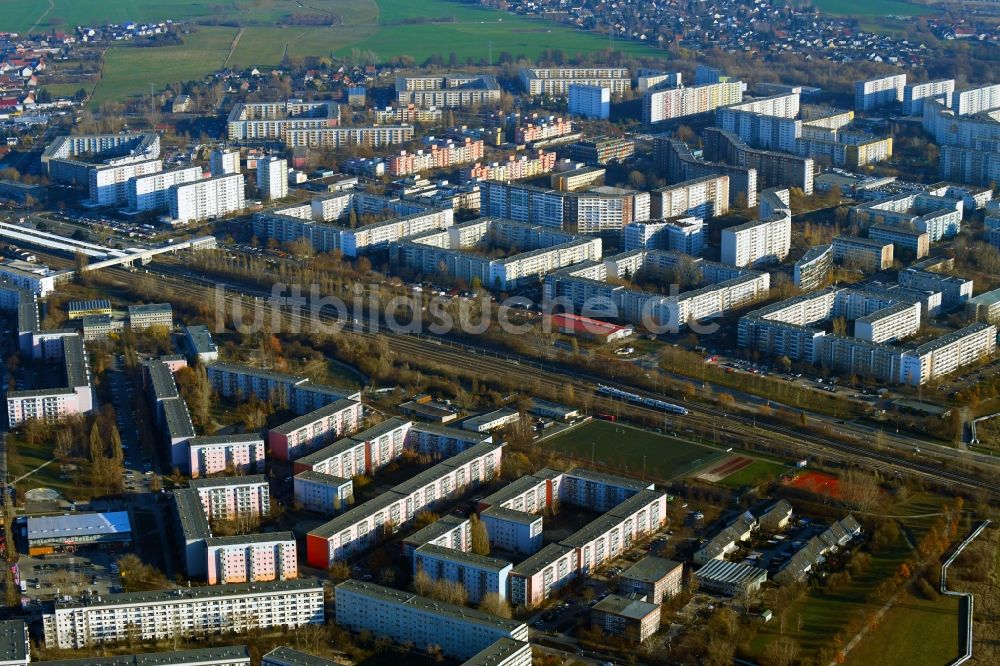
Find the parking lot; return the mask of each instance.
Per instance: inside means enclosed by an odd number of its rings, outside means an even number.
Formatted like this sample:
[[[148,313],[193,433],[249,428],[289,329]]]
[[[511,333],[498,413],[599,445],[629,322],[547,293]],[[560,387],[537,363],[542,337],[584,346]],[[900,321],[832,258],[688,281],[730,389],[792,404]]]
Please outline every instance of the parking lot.
[[[119,553],[96,551],[56,554],[34,557],[22,555],[19,561],[20,578],[26,583],[25,595],[34,602],[69,597],[78,598],[82,595],[91,594],[104,595],[121,590],[120,574],[115,563]]]

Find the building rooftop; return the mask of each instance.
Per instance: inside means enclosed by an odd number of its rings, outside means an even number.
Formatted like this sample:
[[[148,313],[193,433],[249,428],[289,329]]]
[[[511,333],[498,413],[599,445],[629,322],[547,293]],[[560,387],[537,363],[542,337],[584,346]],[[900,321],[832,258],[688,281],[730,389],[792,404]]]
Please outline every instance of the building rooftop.
[[[190,479],[189,484],[190,488],[197,490],[221,487],[243,486],[250,485],[267,485],[267,478],[262,474],[252,474],[254,475],[202,478]]]
[[[532,514],[525,512],[511,509],[498,505],[494,505],[480,512],[480,516],[485,517],[487,516],[508,522],[514,522],[527,525],[533,524],[543,518],[539,515]]]
[[[82,337],[78,335],[71,335],[63,338],[63,352],[64,370],[68,387],[73,388],[89,385],[89,369],[83,343]]]
[[[182,603],[186,601],[273,594],[282,592],[313,591],[322,593],[323,587],[322,582],[315,578],[301,578],[291,580],[218,585],[140,592],[130,592],[103,595],[100,602],[88,603],[80,601],[56,602],[56,609],[77,608],[93,608],[135,605],[152,605]]]
[[[73,301],[69,301],[66,306],[67,312],[86,310],[106,310],[111,309],[111,304],[109,299],[94,299],[93,300]]]
[[[766,579],[767,570],[741,563],[730,562],[723,560],[711,560],[695,572],[696,577],[724,584],[741,584],[750,583],[756,580]]]
[[[910,353],[920,356],[931,353],[943,347],[953,343],[966,336],[978,333],[986,329],[992,329],[996,330],[995,326],[981,322],[977,322],[959,330],[948,333],[936,339],[915,347]]]
[[[217,353],[218,348],[212,337],[208,327],[204,325],[193,325],[186,327],[186,335],[190,345],[195,354]]]
[[[613,594],[606,597],[593,607],[593,611],[598,612],[602,612],[625,617],[632,620],[640,621],[659,609],[659,605],[629,598]]]
[[[189,439],[196,436],[192,421],[186,404],[182,398],[178,397],[163,400],[162,405],[170,437],[176,439]]]
[[[128,512],[124,511],[117,512],[93,513],[75,513],[58,516],[36,517],[27,517],[27,533],[29,541],[59,539],[69,540],[81,537],[132,533]]]
[[[422,422],[416,422],[411,425],[411,430],[417,432],[424,432],[442,436],[452,437],[457,440],[467,442],[487,442],[492,441],[492,434],[474,432],[462,429],[432,423]]]
[[[327,538],[352,526],[365,517],[396,502],[403,500],[405,496],[394,490],[389,490],[361,504],[355,506],[325,523],[314,528],[309,534],[321,538]]]
[[[628,478],[587,469],[580,467],[576,467],[565,473],[566,478],[573,478],[596,482],[637,491],[654,488],[654,484],[636,479]]]
[[[203,666],[245,659],[249,663],[250,655],[247,646],[225,646],[198,649],[151,653],[48,661],[42,662],[47,665],[56,666]]]
[[[982,293],[969,299],[968,304],[987,306],[1000,302],[1000,289],[996,289],[994,290]]]
[[[485,425],[503,418],[509,417],[517,414],[517,411],[509,408],[504,408],[497,410],[471,417],[465,420],[462,425],[470,430]]]
[[[210,547],[215,546],[232,546],[278,542],[288,542],[295,543],[295,537],[293,533],[289,531],[282,532],[260,533],[219,537],[206,538],[206,546]]]
[[[137,315],[162,314],[164,313],[171,314],[172,312],[172,307],[170,303],[158,303],[154,304],[128,305],[128,312],[130,317]]]
[[[555,562],[562,557],[570,553],[575,552],[575,548],[558,543],[553,543],[544,547],[540,550],[513,567],[511,573],[526,576],[530,576],[536,573],[545,567]]]
[[[352,437],[345,437],[334,442],[314,452],[295,460],[295,464],[308,465],[313,465],[327,460],[348,450],[358,447],[364,446],[364,441],[355,439]]]
[[[291,666],[340,666],[337,662],[316,656],[285,646],[280,646],[262,656],[263,663],[274,662],[278,662]]]
[[[463,662],[461,666],[496,666],[507,663],[507,661],[512,655],[525,648],[528,644],[524,642],[515,640],[507,637],[503,637],[469,659]]]
[[[316,472],[312,470],[305,470],[295,475],[294,479],[299,479],[313,483],[321,484],[334,487],[339,487],[353,482],[351,480],[327,474]]]
[[[28,652],[28,632],[26,623],[22,620],[8,620],[0,622],[0,661],[7,662],[21,661],[26,663],[29,657]]]
[[[513,633],[523,628],[525,624],[515,620],[504,618],[474,609],[442,602],[410,593],[366,582],[351,579],[339,584],[336,589],[338,592],[344,589],[360,594],[383,599],[395,604],[413,606],[430,613],[458,618],[467,623],[498,629],[507,633]]]
[[[222,446],[241,443],[255,443],[263,445],[263,439],[258,433],[242,433],[235,434],[212,436],[199,436],[192,438],[189,442],[191,446],[204,446],[208,447],[215,446]]]
[[[181,529],[185,540],[190,541],[211,538],[211,530],[206,517],[203,506],[197,491],[188,488],[173,490],[174,507],[181,525]]]
[[[427,543],[418,547],[414,552],[439,559],[457,562],[477,569],[499,571],[512,567],[511,563],[503,559],[480,555],[455,549],[443,547],[431,543]]]
[[[175,398],[179,396],[175,379],[169,367],[163,362],[159,360],[150,360],[146,365],[146,370],[149,377],[154,396],[158,400],[170,398]]]
[[[294,418],[269,430],[272,432],[287,435],[316,421],[356,405],[358,401],[342,398],[324,406],[300,416]]]
[[[406,544],[426,544],[451,531],[461,527],[465,524],[470,523],[468,519],[449,514],[442,517],[433,523],[422,528],[403,540]]]
[[[622,573],[621,577],[648,583],[656,583],[678,569],[683,567],[683,564],[672,560],[653,556],[646,556]]]

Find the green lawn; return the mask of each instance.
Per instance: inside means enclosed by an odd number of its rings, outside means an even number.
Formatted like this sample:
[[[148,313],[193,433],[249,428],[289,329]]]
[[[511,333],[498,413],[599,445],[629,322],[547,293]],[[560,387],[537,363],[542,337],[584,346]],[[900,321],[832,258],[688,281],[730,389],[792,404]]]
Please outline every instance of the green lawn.
[[[794,602],[785,611],[785,633],[800,644],[805,663],[809,663],[816,650],[830,646],[831,639],[843,630],[858,609],[866,606],[866,599],[877,587],[881,581],[891,576],[907,556],[910,550],[901,532],[895,546],[879,554],[873,554],[871,566],[866,573],[853,579],[850,585],[838,593],[832,594],[821,588],[810,591]],[[776,618],[762,627],[752,644],[752,649],[757,652],[779,635],[781,628],[780,618]],[[907,663],[874,661],[868,663]],[[797,628],[801,619],[801,629]],[[878,607],[881,603],[872,606]]]
[[[779,463],[762,460],[756,460],[751,464],[715,483],[724,487],[737,489],[746,486],[756,486],[767,481],[778,478],[781,474],[789,468],[788,464]]]
[[[535,59],[544,49],[560,49],[569,58],[577,54],[603,51],[611,45],[602,37],[547,20],[512,15],[505,12],[449,0],[313,0],[302,5],[286,0],[232,0],[223,4],[201,0],[136,0],[129,2],[54,0],[56,7],[40,25],[71,25],[130,20],[181,19],[201,24],[194,33],[184,36],[184,45],[149,49],[112,45],[106,56],[103,75],[94,92],[95,105],[149,92],[150,83],[157,89],[168,83],[198,79],[224,65],[238,28],[206,25],[221,20],[244,26],[244,32],[227,63],[233,67],[273,67],[286,57],[322,56],[349,57],[357,50],[374,53],[380,63],[397,56],[410,56],[419,63],[436,54],[447,60],[453,52],[460,63],[488,58],[491,50],[495,62],[503,52]],[[0,3],[0,25],[27,30],[41,14],[37,0],[9,0]],[[277,25],[280,19],[294,13],[330,15],[329,26]],[[658,56],[664,52],[634,42],[615,42],[614,49],[632,54]],[[403,23],[419,19],[425,22]]]
[[[545,441],[547,447],[570,454],[585,460],[592,459],[597,463],[635,474],[642,474],[644,460],[646,473],[651,477],[666,480],[688,472],[719,457],[723,454],[712,448],[662,435],[657,433],[603,420],[596,420]]]
[[[0,22],[6,30],[26,31],[37,23],[37,29],[68,28],[77,25],[97,25],[108,23],[159,21],[170,19],[176,21],[237,21],[242,25],[272,25],[279,20],[294,14],[329,16],[331,23],[351,23],[360,20],[374,20],[377,15],[373,0],[311,0],[307,3],[300,3],[289,0],[163,0],[131,0],[124,2],[113,0],[53,0],[51,11],[47,0],[4,0],[0,5]]]
[[[959,637],[958,598],[943,596],[935,601],[907,595],[883,616],[881,621],[847,656],[845,663],[854,666],[866,666],[870,664],[905,664],[909,666],[936,666],[949,663],[959,655]]]
[[[237,29],[229,27],[202,27],[196,32],[185,36],[184,45],[152,48],[140,48],[124,46],[112,47],[106,54],[103,75],[94,92],[93,103],[98,105],[107,101],[117,100],[136,94],[149,94],[151,84],[158,90],[168,83],[198,79],[222,66]]]
[[[814,5],[822,12],[830,15],[856,17],[869,16],[867,17],[894,15],[919,16],[936,12],[935,8],[913,4],[901,0],[874,0],[866,2],[859,0],[815,0]]]
[[[88,483],[79,483],[72,479],[61,478],[61,465],[57,462],[52,462],[43,468],[16,483],[16,490],[19,497],[29,490],[35,488],[50,488],[60,492],[66,499],[89,499],[91,495]],[[17,453],[8,460],[10,464],[9,476],[12,481],[53,460],[52,442],[41,442],[31,447],[19,433],[8,434],[8,444],[16,448]]]

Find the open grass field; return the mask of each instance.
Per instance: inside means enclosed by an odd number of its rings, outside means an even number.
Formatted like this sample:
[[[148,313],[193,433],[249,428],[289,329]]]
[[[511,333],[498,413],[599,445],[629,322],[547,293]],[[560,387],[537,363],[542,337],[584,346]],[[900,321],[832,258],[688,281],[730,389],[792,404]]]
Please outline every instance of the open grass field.
[[[936,666],[949,663],[959,655],[958,601],[956,597],[943,596],[933,601],[907,594],[884,615],[877,627],[863,638],[860,643],[849,652],[844,663],[853,666],[866,666],[872,664],[906,664],[910,666]]]
[[[228,27],[202,27],[196,32],[188,36],[184,45],[149,48],[119,47],[109,49],[105,57],[103,74],[93,93],[93,103],[98,105],[107,101],[112,101],[138,94],[148,94],[151,84],[158,90],[168,83],[197,79],[222,66],[238,29]]]
[[[853,614],[860,608],[867,608],[866,597],[873,592],[881,581],[891,576],[908,555],[910,549],[901,532],[894,546],[872,556],[871,565],[867,572],[854,578],[850,584],[836,593],[831,593],[821,588],[810,591],[794,602],[784,612],[784,633],[799,643],[801,651],[800,657],[804,663],[810,663],[815,651],[830,645],[830,639],[845,629]],[[754,652],[762,650],[767,643],[781,634],[782,621],[777,617],[762,627],[751,646]],[[891,661],[873,661],[867,663],[907,663]],[[936,663],[946,663],[947,659]]]
[[[57,491],[66,499],[89,499],[91,496],[89,484],[80,483],[71,478],[63,478],[60,464],[53,461],[52,442],[41,442],[34,446],[30,445],[21,437],[8,436],[8,443],[16,448],[16,455],[10,457],[8,461],[10,465],[9,476],[11,481],[26,476],[16,484],[16,490],[19,496],[23,496],[24,492],[36,488],[49,488]],[[38,470],[29,475],[32,470]]]
[[[737,489],[749,486],[756,486],[779,477],[789,466],[785,464],[762,460],[753,460],[750,464],[739,469],[719,480],[714,483],[728,488]]]
[[[38,30],[110,23],[161,21],[165,20],[186,21],[236,22],[241,25],[272,25],[282,18],[295,14],[329,17],[331,24],[346,23],[373,19],[376,13],[373,0],[310,0],[307,4],[289,0],[131,0],[124,2],[114,0],[5,0],[0,3],[0,23],[6,30],[27,31],[33,28]]]
[[[419,63],[437,54],[447,61],[453,52],[460,63],[489,59],[491,50],[495,62],[503,52],[535,59],[544,49],[560,49],[567,56],[609,49],[610,43],[602,37],[548,21],[511,15],[505,12],[447,0],[312,0],[304,5],[292,0],[231,0],[223,4],[210,0],[135,0],[131,2],[53,0],[55,8],[43,17],[45,6],[37,0],[7,0],[0,3],[0,27],[27,31],[37,24],[37,29],[112,22],[174,19],[201,23],[196,32],[185,36],[185,45],[143,49],[113,44],[106,54],[103,77],[95,89],[94,104],[149,92],[149,86],[200,78],[226,64],[237,68],[278,66],[285,57],[325,56],[348,57],[356,50],[373,53],[380,63],[394,57],[409,56]],[[329,16],[329,24],[318,26],[278,24],[295,13]],[[615,42],[614,49],[634,54],[655,56],[663,53],[641,44]],[[245,30],[230,56],[230,48],[238,30],[238,25]],[[207,25],[225,21],[233,26]]]
[[[815,0],[814,4],[823,13],[836,16],[865,17],[879,17],[891,15],[918,16],[935,13],[935,8],[910,3],[903,0],[872,0],[868,1],[856,0]]]
[[[545,446],[588,461],[593,457],[594,462],[634,474],[642,473],[644,462],[647,476],[667,480],[718,459],[723,454],[715,449],[645,430],[601,420],[595,420],[545,441]]]

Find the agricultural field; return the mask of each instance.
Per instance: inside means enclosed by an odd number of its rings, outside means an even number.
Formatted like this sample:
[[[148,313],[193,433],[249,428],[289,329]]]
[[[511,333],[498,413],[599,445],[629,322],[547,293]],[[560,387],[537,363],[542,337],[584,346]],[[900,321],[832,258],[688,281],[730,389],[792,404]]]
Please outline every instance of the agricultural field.
[[[592,458],[598,463],[633,474],[641,474],[644,467],[648,478],[667,480],[718,459],[722,454],[714,449],[695,443],[609,421],[595,420],[545,441],[545,446],[585,460]]]
[[[110,23],[161,21],[166,20],[218,23],[223,22],[245,25],[271,25],[294,14],[329,17],[330,24],[347,24],[365,20],[371,21],[378,14],[373,0],[312,0],[306,5],[288,0],[230,0],[223,2],[212,0],[131,0],[127,3],[113,0],[51,0],[45,3],[34,0],[7,0],[0,4],[0,23],[5,29],[23,32],[31,30],[66,29],[78,25],[96,25]]]
[[[145,49],[119,45],[108,48],[102,79],[95,89],[94,104],[149,92],[150,83],[159,88],[168,83],[197,79],[221,67],[273,67],[285,60],[309,56],[346,58],[358,52],[372,54],[379,61],[407,55],[419,63],[437,54],[447,61],[453,52],[458,61],[488,59],[491,51],[494,61],[504,52],[535,59],[545,49],[560,49],[567,57],[607,49],[611,45],[604,38],[554,23],[447,0],[425,0],[419,4],[400,0],[318,0],[305,7],[285,0],[237,0],[224,4],[193,0],[189,2],[138,0],[127,5],[100,0],[86,3],[54,0],[54,9],[43,18],[35,0],[12,0],[0,4],[0,26],[22,30],[43,29],[93,23],[172,19],[199,23],[195,31],[184,36],[184,45]],[[329,15],[329,24],[315,26],[282,24],[293,14]],[[637,43],[615,43],[613,48],[633,54],[655,56],[660,52]]]
[[[237,28],[219,27],[204,27],[187,37],[184,45],[149,48],[122,47],[109,49],[105,57],[103,74],[93,93],[93,103],[98,105],[105,102],[118,100],[136,94],[149,94],[151,84],[158,90],[168,83],[196,79],[222,66],[237,32]]]

